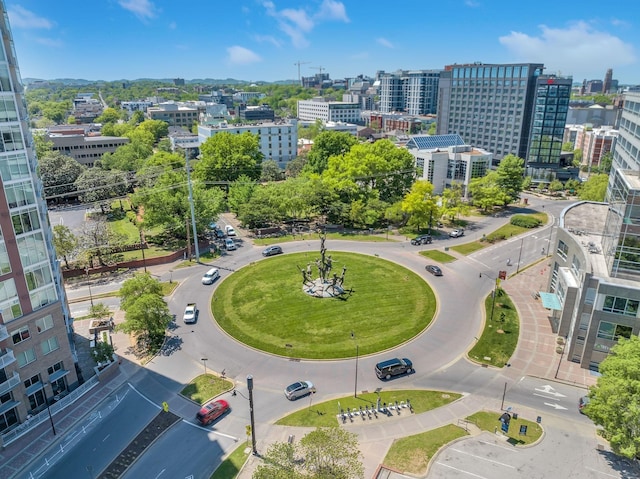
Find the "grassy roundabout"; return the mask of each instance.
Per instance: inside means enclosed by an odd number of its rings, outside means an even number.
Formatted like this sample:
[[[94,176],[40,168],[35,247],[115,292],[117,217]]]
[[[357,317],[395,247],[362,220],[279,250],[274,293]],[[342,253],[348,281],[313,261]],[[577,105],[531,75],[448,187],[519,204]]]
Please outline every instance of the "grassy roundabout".
[[[250,264],[226,278],[218,287],[212,299],[212,311],[217,322],[228,334],[251,347],[275,354],[305,359],[335,359],[355,356],[357,343],[359,355],[364,355],[395,347],[416,336],[429,325],[436,311],[435,295],[430,287],[420,276],[394,263],[371,256],[340,252],[331,252],[335,272],[341,274],[343,265],[347,267],[344,288],[353,290],[342,298],[322,299],[307,296],[302,289],[302,276],[297,267],[305,268],[308,262],[314,263],[319,254],[312,252],[283,255]]]

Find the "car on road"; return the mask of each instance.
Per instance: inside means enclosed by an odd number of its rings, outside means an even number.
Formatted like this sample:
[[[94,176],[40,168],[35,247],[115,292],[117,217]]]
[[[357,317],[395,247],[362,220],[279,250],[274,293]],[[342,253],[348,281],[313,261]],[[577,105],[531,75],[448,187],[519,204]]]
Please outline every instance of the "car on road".
[[[273,245],[268,247],[262,251],[262,255],[266,257],[281,254],[284,252],[280,246]]]
[[[236,245],[233,239],[231,238],[226,238],[225,241],[225,249],[228,251],[232,251],[237,249]]]
[[[227,236],[236,236],[236,234],[235,230],[232,226],[228,225],[226,225],[225,228],[225,232]]]
[[[579,412],[582,414],[585,414],[584,408],[590,403],[590,399],[587,395],[580,397],[578,405]]]
[[[308,381],[298,381],[286,387],[284,391],[285,397],[291,401],[295,400],[302,397],[315,393],[316,389],[312,382]]]
[[[421,235],[411,240],[411,245],[418,245],[431,244],[432,242],[432,236],[430,235]]]
[[[435,265],[428,265],[425,267],[427,271],[435,276],[442,276],[443,274],[441,268]]]
[[[455,238],[460,237],[464,235],[464,229],[453,229],[449,234],[450,237]]]
[[[414,372],[412,362],[406,358],[395,358],[383,361],[376,364],[375,369],[376,376],[380,379],[391,379],[391,377],[403,374],[409,374]]]
[[[209,403],[205,405],[200,409],[196,415],[196,420],[202,425],[206,426],[226,413],[230,411],[230,407],[227,401],[223,400],[217,400]]]
[[[208,285],[213,283],[220,276],[219,271],[217,268],[212,268],[205,272],[205,273],[202,278],[202,284]]]
[[[214,230],[213,230],[216,237],[217,238],[221,239],[225,237],[225,234],[221,229],[217,228]]]
[[[188,303],[185,309],[183,316],[183,321],[187,324],[195,323],[197,320],[199,311],[198,310],[196,303]]]

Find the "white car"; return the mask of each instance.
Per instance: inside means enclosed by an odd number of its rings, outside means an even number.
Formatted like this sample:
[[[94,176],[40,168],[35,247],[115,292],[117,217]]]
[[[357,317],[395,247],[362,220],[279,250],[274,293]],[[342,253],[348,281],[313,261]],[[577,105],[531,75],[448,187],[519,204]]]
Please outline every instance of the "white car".
[[[220,276],[219,271],[217,268],[212,268],[209,270],[203,275],[202,280],[202,284],[206,285],[213,284],[214,281]]]
[[[226,225],[225,228],[225,232],[227,236],[236,236],[236,233],[233,227],[229,225]]]
[[[464,235],[464,229],[455,229],[449,233],[449,236],[453,238],[455,238],[460,237]]]

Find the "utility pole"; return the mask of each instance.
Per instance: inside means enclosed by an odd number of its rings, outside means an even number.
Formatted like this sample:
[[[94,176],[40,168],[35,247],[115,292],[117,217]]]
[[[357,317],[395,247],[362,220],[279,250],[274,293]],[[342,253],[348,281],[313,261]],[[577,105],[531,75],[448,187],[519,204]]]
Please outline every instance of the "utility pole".
[[[188,197],[190,205],[190,209],[192,226],[193,232],[196,261],[198,263],[200,262],[198,241],[196,224],[195,220],[195,216],[193,194],[190,173],[190,168],[188,154],[187,150],[185,148],[185,160],[187,176],[188,190]]]
[[[312,63],[310,62],[305,62],[298,60],[298,61],[293,64],[296,65],[297,65],[298,73],[298,82],[302,87],[301,77],[300,66],[305,64]]]

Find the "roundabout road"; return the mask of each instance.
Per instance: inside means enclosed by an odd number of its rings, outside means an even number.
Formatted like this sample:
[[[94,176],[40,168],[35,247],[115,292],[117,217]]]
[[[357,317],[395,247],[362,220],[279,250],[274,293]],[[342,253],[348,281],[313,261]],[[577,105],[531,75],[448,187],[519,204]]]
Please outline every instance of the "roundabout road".
[[[156,402],[168,393],[177,391],[205,369],[221,373],[236,383],[237,395],[226,394],[222,397],[231,403],[232,413],[217,423],[214,429],[232,437],[245,438],[245,427],[249,422],[246,380],[248,373],[254,377],[254,404],[257,438],[264,439],[274,421],[293,411],[327,399],[354,394],[354,390],[374,392],[377,388],[391,389],[432,388],[467,393],[477,398],[478,407],[501,396],[505,377],[503,371],[479,367],[465,359],[465,353],[479,336],[483,322],[482,303],[493,287],[499,270],[507,270],[509,274],[543,258],[542,247],[547,253],[554,231],[552,225],[484,249],[442,266],[443,277],[434,277],[424,270],[429,261],[418,254],[421,249],[437,249],[478,239],[508,222],[508,216],[481,218],[465,229],[465,237],[436,239],[432,245],[413,247],[408,241],[380,243],[326,240],[327,251],[344,251],[377,256],[401,265],[423,277],[432,287],[439,302],[436,317],[423,333],[393,350],[359,358],[355,358],[357,335],[354,341],[354,358],[330,361],[296,360],[295,348],[291,350],[291,358],[278,357],[248,348],[226,335],[211,317],[210,300],[218,284],[235,271],[252,262],[269,260],[261,256],[262,247],[255,246],[239,237],[237,250],[224,254],[212,263],[221,272],[221,278],[212,285],[201,285],[201,276],[211,265],[199,265],[170,273],[180,284],[169,300],[170,311],[178,318],[171,332],[173,343],[179,346],[169,354],[156,356],[146,367],[148,373],[162,378],[163,393],[149,389],[149,397]],[[416,373],[387,382],[378,381],[374,373],[374,364],[382,359],[395,356],[412,358]],[[284,397],[283,388],[299,379],[311,379],[319,391],[312,397],[289,403]],[[320,240],[282,243],[285,253],[320,251]],[[571,202],[542,200],[531,197],[530,201],[555,218]],[[187,302],[196,302],[201,310],[197,324],[186,325],[181,320],[184,307]],[[515,399],[533,407],[534,400],[514,386],[512,393]],[[388,318],[388,328],[392,329],[399,318]],[[551,414],[569,414],[564,408]],[[168,281],[169,273],[164,273],[160,279]],[[189,417],[187,405],[182,416]],[[384,435],[384,431],[376,428],[376,434]],[[510,215],[522,209],[512,208]],[[292,275],[299,276],[299,271],[291,271]],[[510,378],[518,372],[510,370]],[[544,386],[536,383],[531,388]]]

